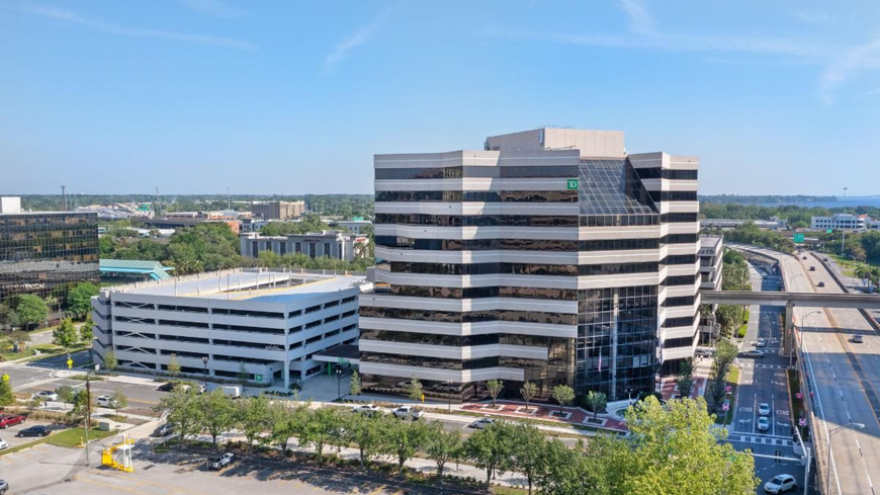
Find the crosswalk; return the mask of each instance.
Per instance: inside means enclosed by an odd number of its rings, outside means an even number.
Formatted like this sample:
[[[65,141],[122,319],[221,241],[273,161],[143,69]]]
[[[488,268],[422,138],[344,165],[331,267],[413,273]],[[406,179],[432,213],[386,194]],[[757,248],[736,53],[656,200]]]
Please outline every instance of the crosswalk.
[[[792,442],[791,440],[761,435],[741,435],[733,434],[728,437],[729,441],[758,444],[780,446],[786,446],[784,447],[792,446]]]
[[[762,364],[758,363],[753,365],[755,368],[766,369],[786,369],[788,365],[780,364]],[[749,367],[749,365],[746,361],[740,364],[743,367]]]

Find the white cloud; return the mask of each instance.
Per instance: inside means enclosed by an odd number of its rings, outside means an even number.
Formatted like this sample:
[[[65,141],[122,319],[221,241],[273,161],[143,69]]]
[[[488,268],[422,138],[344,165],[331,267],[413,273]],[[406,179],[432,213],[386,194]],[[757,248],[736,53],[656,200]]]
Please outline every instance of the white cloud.
[[[846,49],[832,57],[823,70],[820,77],[820,89],[821,95],[826,102],[831,102],[831,94],[844,82],[863,72],[880,69],[880,37],[875,37],[869,42]]]
[[[374,37],[376,33],[385,23],[390,14],[391,8],[382,12],[378,15],[369,23],[360,27],[353,34],[339,42],[334,48],[325,58],[322,71],[326,74],[331,73],[335,68],[347,55],[349,51],[368,42]]]
[[[654,19],[643,6],[636,0],[621,0],[621,4],[630,19],[631,28],[636,32],[643,33],[648,33],[652,32],[654,24]]]
[[[195,11],[217,17],[226,18],[232,18],[241,16],[243,12],[219,0],[180,0],[187,7]]]
[[[39,6],[26,6],[9,9],[26,15],[30,15],[63,23],[82,26],[109,34],[132,37],[160,39],[244,50],[252,50],[258,48],[251,43],[231,38],[190,33],[131,27],[81,16],[71,11]]]
[[[821,25],[829,24],[833,22],[832,18],[828,13],[823,10],[808,10],[801,10],[793,12],[793,15],[797,18],[807,23]]]

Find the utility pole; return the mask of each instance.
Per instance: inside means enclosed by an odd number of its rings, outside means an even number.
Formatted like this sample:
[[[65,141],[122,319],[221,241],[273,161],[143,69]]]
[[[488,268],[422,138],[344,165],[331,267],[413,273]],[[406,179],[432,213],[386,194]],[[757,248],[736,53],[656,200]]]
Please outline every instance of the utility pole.
[[[63,211],[67,211],[68,209],[66,197],[66,185],[62,185],[60,186],[62,193],[62,197]]]
[[[846,228],[842,229],[842,240],[841,257],[845,257],[845,242]],[[844,214],[848,213],[847,212],[846,201],[848,188],[844,186],[843,190],[844,194]]]
[[[231,202],[230,189],[231,188],[227,187],[227,209],[230,210],[231,210]]]

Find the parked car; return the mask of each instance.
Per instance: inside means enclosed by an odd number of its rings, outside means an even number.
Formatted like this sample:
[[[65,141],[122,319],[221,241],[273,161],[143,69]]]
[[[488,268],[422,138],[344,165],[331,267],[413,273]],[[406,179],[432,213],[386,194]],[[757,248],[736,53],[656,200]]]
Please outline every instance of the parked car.
[[[764,352],[759,350],[751,350],[740,353],[743,357],[762,358],[764,357]]]
[[[364,404],[360,405],[352,406],[351,411],[354,413],[359,413],[369,415],[371,416],[380,413],[381,411],[376,405],[372,404]]]
[[[759,338],[756,342],[756,347],[765,347],[767,346],[767,342],[765,339],[761,338]]]
[[[859,334],[857,334],[853,336],[851,340],[854,343],[862,343],[864,342],[863,335]]]
[[[8,442],[4,439],[0,439],[0,450],[3,450],[9,447],[9,446]]]
[[[107,408],[111,408],[116,409],[116,402],[111,396],[105,395],[97,397],[96,402],[98,406]]]
[[[769,431],[770,429],[770,423],[769,418],[765,416],[760,416],[757,422],[757,430],[763,432]]]
[[[417,420],[423,415],[423,411],[419,408],[411,405],[405,405],[397,408],[392,411],[395,417],[402,419],[408,419]]]
[[[59,399],[58,394],[52,391],[44,390],[33,394],[32,399],[39,399],[47,401],[58,401]]]
[[[769,404],[765,403],[760,403],[758,407],[758,411],[760,416],[769,416],[771,412],[771,409]]]
[[[44,437],[50,435],[51,431],[48,427],[41,425],[36,425],[19,431],[16,436],[19,437],[34,437],[39,436]]]
[[[826,257],[822,259],[824,260],[823,261],[827,262],[830,260]]]
[[[169,435],[174,432],[174,427],[170,424],[166,423],[157,427],[152,434],[153,437],[164,437]]]
[[[25,417],[17,415],[4,415],[0,417],[0,428],[5,429],[12,426],[25,423]]]
[[[794,490],[797,486],[795,478],[793,476],[786,474],[782,474],[777,476],[765,483],[764,488],[765,492],[770,493],[775,495],[781,493],[791,490]]]
[[[487,417],[486,418],[482,418],[475,421],[469,425],[470,428],[477,429],[483,429],[495,423],[495,419]]]
[[[0,480],[0,495],[3,495],[8,491],[9,487],[8,483],[4,480]]]
[[[234,460],[234,453],[228,452],[219,457],[216,457],[209,459],[209,468],[213,470],[219,470],[231,464]]]
[[[807,256],[803,256],[802,258],[803,260],[807,260]]]
[[[810,266],[809,269],[809,271],[816,271],[816,270],[815,266]]]
[[[234,399],[237,399],[241,397],[241,387],[237,386],[222,386],[221,389],[224,394]]]

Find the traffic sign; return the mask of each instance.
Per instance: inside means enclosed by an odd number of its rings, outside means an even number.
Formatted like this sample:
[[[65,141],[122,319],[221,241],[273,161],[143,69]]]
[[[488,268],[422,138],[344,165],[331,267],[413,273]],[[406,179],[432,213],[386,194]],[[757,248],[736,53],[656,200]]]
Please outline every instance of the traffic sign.
[[[827,228],[826,233],[830,234],[833,233],[833,229],[828,229]]]
[[[579,183],[578,179],[568,179],[567,182],[567,189],[570,190],[577,190],[579,187]]]
[[[795,243],[803,243],[804,241],[804,234],[800,233],[795,233],[793,239]]]
[[[725,402],[722,406],[722,409],[725,411],[729,411],[730,405],[726,403]]]
[[[73,360],[70,358],[68,358],[66,362],[68,369],[71,369],[73,364]]]
[[[732,386],[726,386],[725,388],[725,392],[727,393],[731,393],[732,391]]]
[[[2,377],[2,380],[5,382],[10,380],[10,378],[8,374],[4,374]]]
[[[798,422],[799,426],[804,427],[807,425],[807,421],[806,418],[800,418]]]

